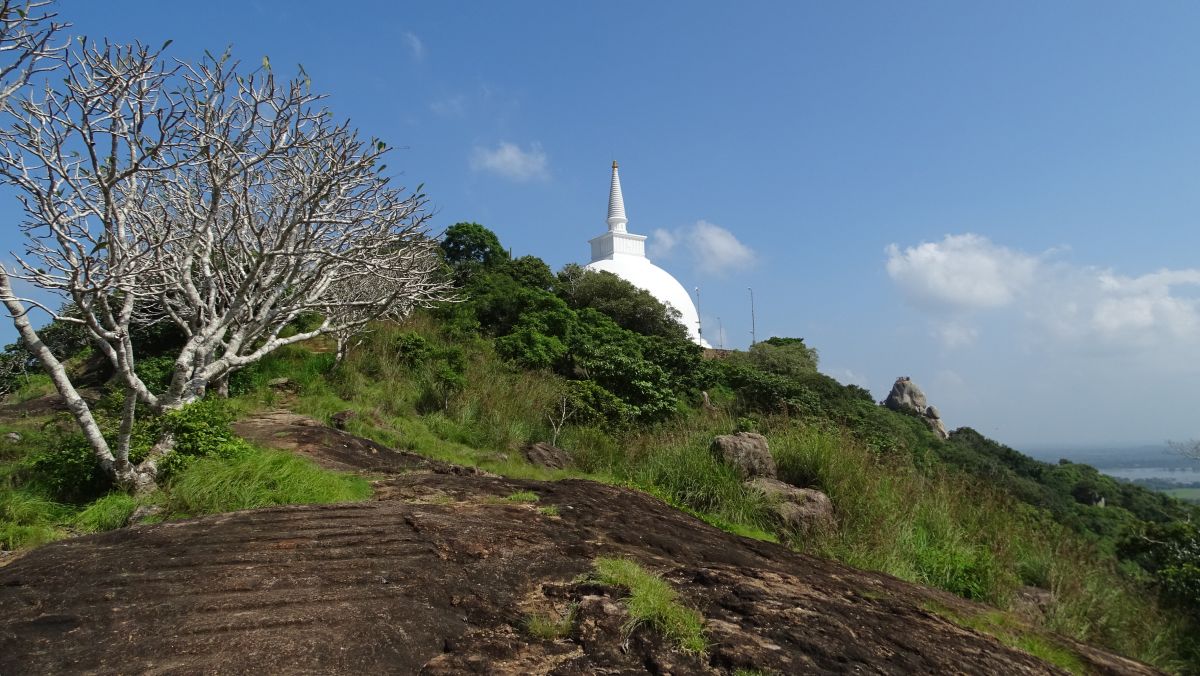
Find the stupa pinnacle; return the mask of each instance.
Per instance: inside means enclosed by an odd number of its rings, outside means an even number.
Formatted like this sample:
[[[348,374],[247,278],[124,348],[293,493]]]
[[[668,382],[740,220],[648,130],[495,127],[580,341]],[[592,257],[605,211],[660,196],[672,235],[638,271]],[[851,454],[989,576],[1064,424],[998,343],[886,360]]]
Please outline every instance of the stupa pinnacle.
[[[612,166],[612,174],[607,223],[611,232],[625,232],[627,221],[619,175],[618,163],[614,160]]]
[[[610,272],[650,293],[661,302],[679,311],[679,320],[687,330],[692,341],[705,347],[711,346],[701,338],[698,313],[690,296],[684,287],[669,273],[650,262],[645,253],[645,236],[626,232],[627,221],[617,161],[612,163],[612,173],[607,220],[608,231],[590,241],[592,258],[586,269]]]

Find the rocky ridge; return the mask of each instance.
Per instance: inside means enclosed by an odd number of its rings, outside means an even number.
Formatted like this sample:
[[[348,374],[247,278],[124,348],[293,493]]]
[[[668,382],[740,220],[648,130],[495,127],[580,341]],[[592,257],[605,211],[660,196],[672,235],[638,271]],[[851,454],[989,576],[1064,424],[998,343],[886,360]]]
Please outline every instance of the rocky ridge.
[[[1064,673],[1056,667],[946,618],[986,614],[990,609],[941,592],[725,533],[637,491],[581,480],[546,482],[503,479],[388,448],[282,411],[239,424],[239,434],[311,457],[326,466],[378,475],[375,500],[351,504],[270,508],[131,528],[44,545],[0,570],[0,673],[348,673],[727,674],[742,668],[768,673]],[[682,652],[644,625],[630,625],[622,591],[588,579],[595,558],[628,557],[663,576],[702,617],[709,648],[701,655]],[[1091,673],[1155,673],[1139,663],[1056,636],[1046,639],[1079,656]],[[534,613],[572,618],[568,632],[558,639],[534,638],[523,627]],[[537,494],[536,503],[504,500],[518,491]]]

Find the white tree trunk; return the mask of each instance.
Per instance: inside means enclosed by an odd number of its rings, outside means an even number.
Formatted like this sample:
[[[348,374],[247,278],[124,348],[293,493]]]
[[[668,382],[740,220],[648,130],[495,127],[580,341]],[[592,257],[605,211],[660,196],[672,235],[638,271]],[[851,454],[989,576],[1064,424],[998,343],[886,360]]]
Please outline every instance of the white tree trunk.
[[[126,454],[123,462],[119,462],[112,452],[88,406],[71,382],[62,363],[42,341],[28,318],[28,308],[14,296],[7,271],[0,265],[0,299],[12,317],[14,324],[27,348],[37,358],[51,378],[57,390],[64,399],[68,409],[77,422],[105,471],[116,478],[130,471]]]

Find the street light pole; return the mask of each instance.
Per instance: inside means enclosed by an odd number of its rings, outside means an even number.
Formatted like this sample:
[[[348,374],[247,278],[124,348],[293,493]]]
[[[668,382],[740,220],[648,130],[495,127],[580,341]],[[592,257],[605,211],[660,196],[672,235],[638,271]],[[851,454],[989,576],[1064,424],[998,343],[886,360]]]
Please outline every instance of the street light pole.
[[[753,288],[748,287],[750,302],[752,326],[751,331],[751,347],[756,343],[756,327],[755,306]]]

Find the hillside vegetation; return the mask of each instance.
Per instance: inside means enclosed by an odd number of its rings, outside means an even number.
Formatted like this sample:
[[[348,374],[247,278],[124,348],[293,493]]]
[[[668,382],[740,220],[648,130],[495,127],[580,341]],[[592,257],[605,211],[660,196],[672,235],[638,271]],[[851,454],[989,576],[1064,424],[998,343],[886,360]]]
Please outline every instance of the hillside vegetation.
[[[575,476],[639,488],[730,532],[768,540],[991,604],[1040,629],[1055,631],[1179,672],[1200,669],[1194,637],[1200,603],[1200,544],[1194,507],[1073,463],[1040,463],[963,427],[941,442],[918,418],[881,408],[863,388],[843,385],[819,372],[817,351],[797,338],[773,338],[719,360],[706,360],[666,307],[616,277],[569,266],[556,274],[535,257],[511,258],[492,232],[473,223],[450,228],[443,244],[447,270],[460,287],[459,300],[399,322],[378,323],[355,341],[339,364],[332,345],[316,341],[287,347],[231,378],[229,401],[210,399],[158,418],[143,418],[132,458],[168,428],[180,442],[161,491],[142,500],[111,492],[76,433],[36,415],[9,424],[23,439],[0,447],[0,543],[7,549],[30,546],[71,533],[118,527],[141,502],[155,504],[166,518],[264,505],[363,499],[370,489],[363,479],[322,471],[304,460],[254,448],[227,431],[231,417],[262,408],[284,407],[327,421],[339,412],[347,430],[380,443],[518,478],[552,479]],[[748,429],[766,434],[783,481],[824,491],[834,504],[837,526],[801,534],[781,526],[763,497],[708,451],[713,436]],[[150,328],[139,339],[141,370],[166,369],[176,337]],[[570,454],[573,468],[555,471],[528,464],[519,449],[533,441],[552,441]],[[91,368],[87,345],[63,333],[55,348],[81,372]],[[35,374],[15,377],[11,403],[48,391]],[[976,628],[1008,636],[1007,620]],[[18,345],[4,359],[27,362]],[[1041,655],[1070,668],[1070,659]]]

